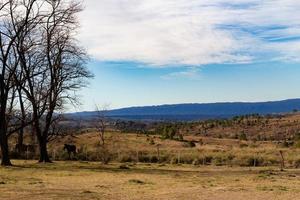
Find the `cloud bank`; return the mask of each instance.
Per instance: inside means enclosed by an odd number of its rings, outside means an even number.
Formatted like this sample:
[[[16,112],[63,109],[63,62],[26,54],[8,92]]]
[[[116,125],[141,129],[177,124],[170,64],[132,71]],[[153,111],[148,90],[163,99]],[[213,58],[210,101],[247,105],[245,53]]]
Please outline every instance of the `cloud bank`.
[[[218,63],[246,63],[272,61],[300,62],[300,0],[173,0],[85,0],[85,11],[80,15],[81,29],[79,38],[92,56],[99,61],[131,61],[144,63],[154,66],[166,66],[173,65],[196,66]],[[172,76],[178,76],[183,74],[175,74]]]

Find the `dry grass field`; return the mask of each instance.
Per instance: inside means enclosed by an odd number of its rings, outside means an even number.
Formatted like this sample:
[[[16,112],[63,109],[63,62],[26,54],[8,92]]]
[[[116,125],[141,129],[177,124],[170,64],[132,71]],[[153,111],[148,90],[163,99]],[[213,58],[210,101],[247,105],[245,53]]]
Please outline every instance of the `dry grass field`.
[[[13,160],[14,167],[0,168],[0,199],[28,199],[32,200],[49,199],[91,199],[134,200],[192,200],[196,199],[207,200],[281,200],[285,199],[296,200],[300,199],[300,149],[298,145],[284,146],[276,141],[259,141],[250,139],[244,140],[228,137],[218,138],[213,135],[222,129],[217,127],[211,130],[213,134],[204,136],[200,134],[184,134],[184,141],[164,139],[159,135],[151,135],[127,133],[121,133],[117,131],[113,131],[105,133],[105,154],[110,156],[109,164],[101,164],[102,148],[99,144],[99,134],[94,131],[81,130],[76,134],[55,140],[49,143],[49,153],[54,163],[50,164],[39,164],[35,161],[27,160]],[[298,119],[300,115],[292,115],[278,121],[272,120],[269,124],[270,133],[276,131],[280,134],[286,129],[285,133],[290,134],[298,131]],[[72,161],[68,161],[68,155],[63,149],[64,143],[75,144],[77,148],[77,155],[72,156]],[[284,171],[280,171],[281,158],[279,152],[283,152],[285,165]],[[16,142],[13,136],[9,142],[12,148]],[[255,124],[252,129],[258,132],[259,127]],[[30,143],[30,138],[26,137],[24,143]],[[234,132],[226,128],[222,131]],[[195,146],[188,145],[192,140]]]
[[[242,200],[246,199],[257,200],[279,200],[286,199],[295,200],[299,199],[300,191],[300,170],[294,169],[286,170],[282,172],[275,168],[263,168],[215,167],[211,166],[197,167],[189,165],[142,164],[131,164],[126,167],[120,164],[115,163],[107,165],[103,165],[97,162],[56,162],[52,164],[37,164],[36,161],[14,161],[15,166],[8,168],[0,168],[0,199],[29,199],[33,200],[48,199],[95,199],[130,200],[165,200],[169,199],[190,200],[196,199],[207,200],[217,199],[218,200]]]
[[[116,162],[139,162],[154,163],[158,162],[168,164],[176,164],[174,163],[201,165],[232,166],[279,166],[281,161],[279,151],[284,151],[285,165],[288,167],[296,168],[300,167],[300,149],[295,147],[285,148],[271,141],[244,141],[237,139],[223,139],[188,135],[183,137],[187,141],[201,141],[202,143],[196,142],[196,147],[190,147],[184,142],[174,140],[162,139],[157,135],[150,136],[135,134],[124,134],[116,132],[111,132],[106,134],[106,147],[111,155],[111,161]],[[68,143],[75,144],[79,152],[75,159],[86,161],[99,161],[101,156],[101,149],[99,146],[99,139],[97,133],[92,132],[77,135],[74,137],[67,137],[50,143],[49,148],[49,152],[54,160],[64,160],[68,158],[67,154],[63,150],[63,144]],[[159,156],[158,154],[159,147]]]

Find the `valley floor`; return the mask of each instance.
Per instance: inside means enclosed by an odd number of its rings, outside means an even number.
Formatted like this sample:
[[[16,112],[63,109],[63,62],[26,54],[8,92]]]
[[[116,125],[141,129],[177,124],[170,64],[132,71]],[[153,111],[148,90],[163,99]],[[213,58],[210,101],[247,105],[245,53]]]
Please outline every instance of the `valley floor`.
[[[165,200],[169,199],[192,200],[196,199],[207,200],[240,200],[249,199],[254,200],[299,199],[300,193],[300,170],[296,169],[288,169],[282,172],[275,168],[222,167],[208,166],[197,167],[189,165],[170,165],[148,164],[130,164],[126,165],[117,163],[106,165],[94,162],[56,162],[52,164],[37,164],[36,161],[14,161],[15,166],[8,168],[0,167],[0,199],[29,199],[33,200],[38,199],[91,199],[134,200]]]

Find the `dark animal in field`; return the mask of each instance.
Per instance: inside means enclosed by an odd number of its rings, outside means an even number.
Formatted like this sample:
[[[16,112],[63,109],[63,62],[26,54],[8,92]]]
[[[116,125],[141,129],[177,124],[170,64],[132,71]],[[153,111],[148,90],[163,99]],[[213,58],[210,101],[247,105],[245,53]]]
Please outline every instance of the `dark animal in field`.
[[[25,152],[34,153],[36,152],[36,145],[29,144],[25,144],[19,145],[21,144],[16,144],[15,147],[15,151],[18,152],[23,152],[21,153]]]
[[[69,159],[71,159],[71,154],[72,152],[75,157],[76,153],[76,146],[75,145],[65,144],[64,143],[64,148],[63,149],[67,151],[69,156]]]

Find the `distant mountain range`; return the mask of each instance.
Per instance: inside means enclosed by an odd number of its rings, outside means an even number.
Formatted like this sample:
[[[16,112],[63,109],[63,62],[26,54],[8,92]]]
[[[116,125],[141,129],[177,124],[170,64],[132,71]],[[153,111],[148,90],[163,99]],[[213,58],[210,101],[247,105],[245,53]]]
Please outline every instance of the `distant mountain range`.
[[[133,120],[180,120],[199,120],[208,119],[223,118],[227,118],[240,115],[255,114],[259,114],[263,115],[270,114],[278,114],[292,112],[298,110],[300,111],[300,99],[291,99],[287,100],[280,101],[258,102],[236,102],[214,103],[202,103],[165,105],[152,106],[132,107],[118,109],[112,110],[106,112],[106,116],[116,119]],[[90,111],[92,112],[84,112],[70,113],[66,114],[66,116],[74,118],[91,119],[98,115],[96,112]]]

